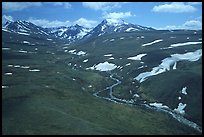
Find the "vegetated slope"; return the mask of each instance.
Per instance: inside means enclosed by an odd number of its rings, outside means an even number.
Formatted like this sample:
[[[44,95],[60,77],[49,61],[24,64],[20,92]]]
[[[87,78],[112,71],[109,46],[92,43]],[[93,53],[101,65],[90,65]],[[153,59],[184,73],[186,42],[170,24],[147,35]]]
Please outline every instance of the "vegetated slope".
[[[79,49],[91,53],[86,57],[89,61],[87,63],[83,63],[86,68],[98,63],[107,61],[114,64],[118,66],[118,67],[112,71],[115,72],[122,77],[122,84],[116,87],[113,94],[118,97],[128,99],[135,99],[134,95],[137,94],[142,98],[136,98],[135,102],[136,101],[141,100],[145,100],[151,102],[162,103],[168,106],[173,110],[176,109],[179,103],[182,103],[187,105],[185,109],[185,117],[192,121],[197,123],[202,127],[202,95],[202,78],[201,80],[202,73],[201,69],[202,61],[201,59],[197,61],[193,62],[182,60],[177,62],[176,69],[173,69],[173,63],[171,66],[169,71],[150,77],[145,81],[140,84],[134,78],[143,72],[147,72],[151,71],[153,67],[156,67],[160,65],[163,59],[171,57],[171,55],[176,54],[182,54],[193,52],[197,50],[202,49],[201,44],[202,42],[200,41],[202,36],[201,32],[197,31],[180,31],[175,31],[171,32],[167,31],[152,31],[144,32],[126,33],[112,34],[100,37],[93,39],[86,43],[77,45],[69,48],[72,49]],[[199,43],[194,45],[195,44],[185,45],[171,48],[167,48],[174,44],[179,43],[187,43],[195,42]],[[140,60],[131,60],[127,58],[141,54],[147,54]],[[148,46],[141,46],[143,45],[159,39],[162,41]],[[187,89],[187,95],[181,93],[182,89],[186,87]],[[108,54],[111,56],[103,56]]]
[[[79,45],[70,45],[59,44],[59,46],[42,44],[36,44],[32,46],[18,42],[13,43],[8,41],[3,41],[2,80],[2,126],[3,134],[200,134],[191,128],[180,123],[167,114],[143,108],[116,104],[95,97],[91,94],[108,86],[115,82],[108,78],[109,74],[93,70],[85,69],[99,63],[107,61],[124,67],[122,69],[118,68],[112,71],[117,73],[121,76],[122,84],[115,88],[114,92],[119,92],[115,95],[121,94],[121,98],[127,98],[129,90],[133,90],[143,97],[138,91],[143,87],[144,91],[145,99],[162,101],[167,98],[163,97],[157,94],[168,94],[170,90],[164,93],[160,92],[151,92],[152,96],[147,88],[151,88],[151,84],[149,87],[144,83],[154,79],[154,77],[150,77],[141,84],[134,79],[142,70],[138,71],[142,60],[150,68],[143,68],[147,71],[160,64],[161,59],[165,58],[174,53],[182,53],[184,49],[180,48],[161,52],[164,50],[157,49],[153,46],[164,47],[161,43],[147,47],[141,47],[142,44],[154,41],[156,39],[163,39],[163,42],[171,43],[175,42],[184,42],[185,35],[192,35],[192,40],[197,40],[200,35],[194,37],[193,30],[182,35],[183,39],[172,40],[168,37],[177,35],[177,34],[166,32],[166,35],[156,32],[124,33],[113,35],[107,35],[93,39],[85,44]],[[179,90],[186,82],[188,87],[187,92],[194,100],[187,99],[186,113],[190,114],[193,110],[200,111],[200,107],[196,107],[191,110],[190,103],[192,106],[196,103],[201,103],[194,98],[200,94],[192,94],[191,89],[196,86],[201,86],[194,82],[192,86],[187,81],[178,85]],[[148,53],[139,61],[126,59],[129,57],[137,55],[141,53]],[[190,78],[197,78],[198,73],[196,69],[200,70],[198,62],[190,71],[194,74]],[[177,64],[178,69],[170,72],[180,71],[188,73],[182,69],[182,65]],[[194,51],[200,47],[189,46],[187,50]],[[168,72],[155,76],[164,80],[163,75],[167,75]],[[167,105],[174,107],[176,103],[172,104],[167,101]],[[68,51],[76,50],[73,55]],[[168,79],[175,79],[171,74]],[[192,114],[190,117],[195,117],[197,113]],[[161,88],[163,83],[157,83]],[[110,56],[103,56],[108,54],[113,54]],[[86,63],[82,61],[89,59]],[[12,72],[12,76],[7,74]],[[32,40],[26,40],[32,43]],[[169,47],[168,43],[165,47]],[[78,54],[84,52],[86,54]],[[151,53],[154,55],[149,57]],[[127,85],[129,89],[126,91]],[[128,63],[132,64],[125,66]],[[158,58],[153,56],[160,56]],[[150,61],[151,58],[155,60]],[[124,39],[119,38],[124,37]]]

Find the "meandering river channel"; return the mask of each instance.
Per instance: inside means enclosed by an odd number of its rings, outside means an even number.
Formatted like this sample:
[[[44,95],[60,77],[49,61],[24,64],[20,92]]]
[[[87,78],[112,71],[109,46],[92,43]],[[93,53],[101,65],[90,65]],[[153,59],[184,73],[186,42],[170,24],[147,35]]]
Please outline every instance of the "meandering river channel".
[[[157,111],[161,111],[165,112],[169,114],[174,118],[180,122],[193,128],[199,132],[202,133],[202,127],[199,126],[195,123],[191,121],[190,121],[180,114],[179,114],[175,112],[169,108],[164,108],[152,106],[149,105],[148,102],[145,102],[135,103],[134,100],[129,100],[121,99],[116,97],[112,94],[113,92],[113,88],[122,83],[121,81],[114,77],[113,76],[118,74],[111,74],[110,77],[112,80],[116,81],[116,83],[112,85],[107,87],[102,90],[95,92],[93,95],[99,98],[105,99],[113,102],[116,103],[122,104],[126,104],[132,106],[138,106],[147,108],[152,109]],[[104,92],[108,92],[108,96],[105,96],[99,95]]]

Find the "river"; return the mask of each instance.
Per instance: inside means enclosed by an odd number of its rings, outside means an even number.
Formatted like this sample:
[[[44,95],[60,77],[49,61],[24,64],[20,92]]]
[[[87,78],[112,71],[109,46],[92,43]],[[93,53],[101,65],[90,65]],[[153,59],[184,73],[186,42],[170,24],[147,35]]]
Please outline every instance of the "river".
[[[183,116],[182,115],[175,112],[172,109],[168,108],[164,108],[152,106],[149,105],[147,101],[138,103],[135,103],[134,100],[127,100],[118,98],[113,95],[113,88],[122,83],[121,81],[116,78],[112,77],[115,75],[118,75],[116,74],[111,74],[110,77],[112,80],[116,81],[116,83],[107,87],[102,90],[95,92],[93,95],[99,98],[105,99],[111,101],[115,103],[122,104],[126,104],[132,106],[138,106],[143,107],[154,110],[159,111],[161,111],[167,113],[180,122],[193,128],[199,132],[202,133],[202,127],[199,126],[195,123],[187,119]],[[105,92],[109,91],[108,96],[104,97],[99,95],[101,93],[107,91]]]

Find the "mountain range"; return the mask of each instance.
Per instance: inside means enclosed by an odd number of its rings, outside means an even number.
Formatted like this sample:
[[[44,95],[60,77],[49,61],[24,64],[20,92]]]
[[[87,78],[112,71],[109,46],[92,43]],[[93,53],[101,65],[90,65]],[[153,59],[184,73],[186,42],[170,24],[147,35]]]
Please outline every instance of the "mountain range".
[[[104,35],[104,34],[108,34],[120,32],[125,32],[144,31],[151,31],[156,30],[152,28],[125,22],[124,20],[120,19],[105,19],[95,27],[93,28],[88,28],[81,26],[77,24],[70,26],[65,26],[49,28],[43,28],[32,23],[27,21],[20,21],[22,20],[14,21],[6,20],[2,26],[2,30],[4,31],[21,34],[26,35],[47,35],[47,36],[61,39],[69,41],[70,43],[74,42],[78,40],[92,38]]]

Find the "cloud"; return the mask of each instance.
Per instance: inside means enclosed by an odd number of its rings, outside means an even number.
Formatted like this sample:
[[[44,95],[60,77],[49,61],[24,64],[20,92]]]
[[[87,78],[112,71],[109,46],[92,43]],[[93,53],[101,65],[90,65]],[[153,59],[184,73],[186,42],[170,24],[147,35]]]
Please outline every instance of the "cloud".
[[[202,30],[202,21],[196,20],[190,20],[188,21],[187,21],[181,25],[175,26],[177,25],[172,25],[161,28],[157,28],[160,30],[170,30],[181,29],[196,30]]]
[[[71,22],[69,21],[59,21],[57,20],[51,21],[44,19],[38,19],[30,18],[26,21],[28,21],[36,25],[40,26],[44,28],[56,27],[65,26],[70,26],[71,24]]]
[[[3,2],[2,4],[2,8],[4,12],[11,12],[20,11],[27,8],[36,6],[37,7],[41,6],[43,4],[40,2]]]
[[[111,10],[113,8],[120,8],[122,5],[123,4],[127,2],[82,2],[82,4],[84,7],[92,9],[98,11],[96,10],[100,10],[104,11]]]
[[[65,6],[63,7],[68,9],[71,8],[72,5],[68,2],[47,2],[47,4],[51,4],[55,6]]]
[[[102,17],[105,18],[107,19],[108,18],[114,19],[125,18],[133,16],[136,16],[130,13],[132,12],[113,12],[111,13],[106,14]]]
[[[26,21],[28,21],[36,25],[40,26],[44,28],[58,27],[65,26],[69,26],[77,24],[81,26],[89,28],[94,27],[95,27],[95,24],[96,26],[98,22],[94,20],[88,20],[84,18],[81,18],[77,20],[72,22],[70,21],[61,21],[57,20],[51,21],[44,19],[40,19],[30,18]]]
[[[91,28],[96,26],[98,22],[94,20],[88,20],[84,18],[81,18],[73,22],[73,24],[77,24],[81,26],[88,27],[86,28]]]
[[[187,21],[182,25],[184,28],[195,29],[202,29],[202,22],[198,20],[189,20],[191,21]]]
[[[203,3],[201,2],[187,2],[187,4],[192,5],[199,5]]]
[[[158,5],[160,6],[154,6],[152,10],[152,11],[157,12],[163,12],[176,13],[191,12],[197,11],[196,10],[196,8],[191,5],[186,4],[182,2],[173,2],[169,4]]]

